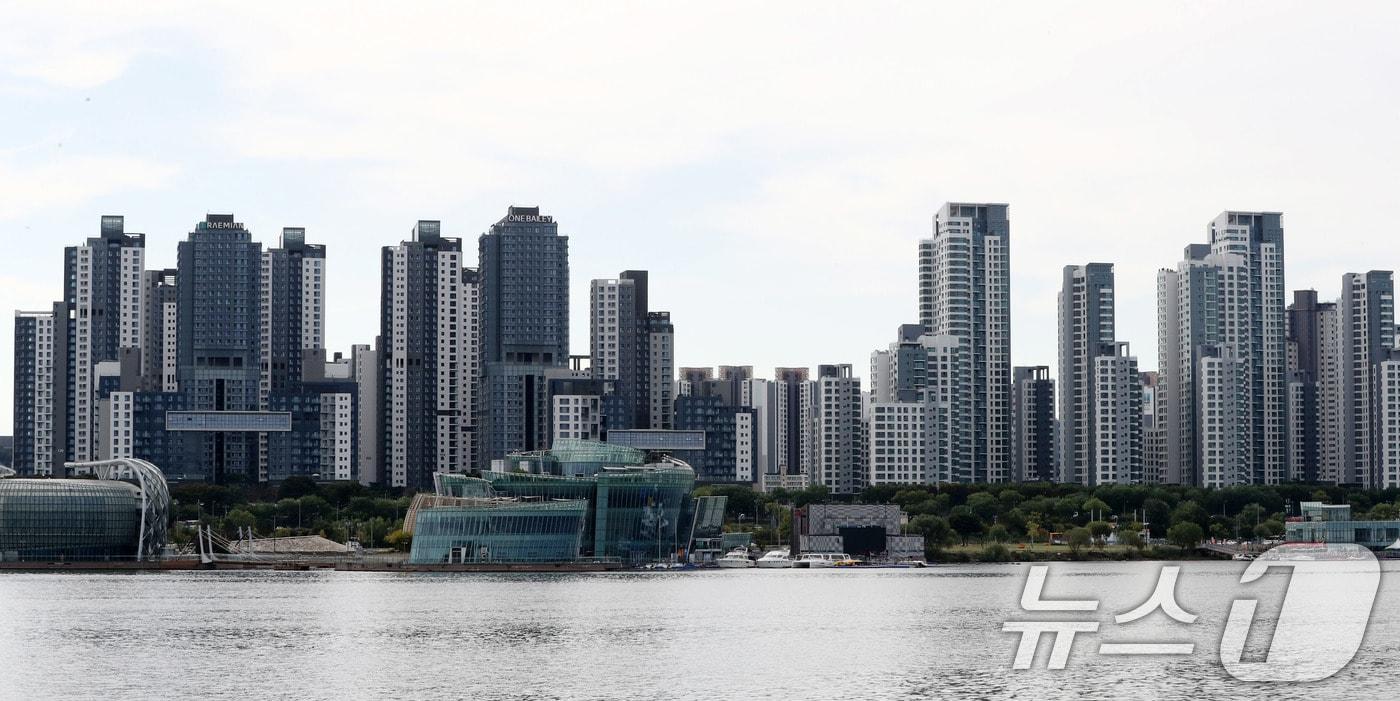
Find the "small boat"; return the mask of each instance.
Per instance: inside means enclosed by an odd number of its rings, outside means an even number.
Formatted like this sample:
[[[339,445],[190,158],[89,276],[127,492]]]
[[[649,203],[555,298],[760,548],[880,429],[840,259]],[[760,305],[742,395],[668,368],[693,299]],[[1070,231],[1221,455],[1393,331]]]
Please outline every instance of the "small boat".
[[[837,562],[850,559],[849,555],[842,553],[804,553],[799,560],[796,561],[795,566],[799,567],[816,568],[828,568],[836,566]]]
[[[754,561],[749,558],[747,550],[743,548],[735,548],[728,553],[723,557],[719,558],[715,561],[718,567],[723,568],[751,568],[755,567]]]
[[[789,568],[793,567],[794,563],[790,556],[788,550],[775,550],[768,552],[757,560],[757,567],[762,568]]]
[[[1238,561],[1251,561],[1255,559],[1255,556],[1251,554],[1243,552],[1238,552],[1233,555],[1232,559]]]
[[[855,567],[862,564],[860,561],[846,554],[841,554],[838,559],[834,562],[834,566],[839,567]]]
[[[910,558],[908,559],[901,560],[895,565],[899,567],[912,568],[924,568],[928,566],[926,561],[916,558]]]

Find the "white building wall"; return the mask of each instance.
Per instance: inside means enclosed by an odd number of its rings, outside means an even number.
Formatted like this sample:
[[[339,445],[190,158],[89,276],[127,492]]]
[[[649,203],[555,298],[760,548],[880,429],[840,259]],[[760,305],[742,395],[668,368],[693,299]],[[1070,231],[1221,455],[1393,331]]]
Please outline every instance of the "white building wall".
[[[860,380],[854,377],[822,377],[818,379],[819,413],[817,420],[817,446],[821,481],[835,494],[852,494],[864,488],[866,482],[865,465],[859,461],[860,449],[857,442],[860,433],[861,401]],[[845,366],[848,374],[850,366]]]
[[[406,411],[407,389],[407,317],[409,301],[407,287],[407,250],[402,246],[391,249],[392,271],[392,287],[391,296],[392,318],[391,322],[392,334],[383,340],[386,345],[386,352],[388,396],[383,398],[388,404],[381,411],[387,411],[390,417],[390,434],[385,459],[390,487],[405,487],[407,482],[407,415]],[[423,303],[420,299],[413,303]]]
[[[625,284],[631,284],[631,280],[609,279],[594,279],[590,286],[591,340],[591,363],[594,378],[606,380],[617,380],[620,372],[619,356],[621,328],[619,306],[619,288]]]
[[[349,393],[322,393],[321,398],[321,474],[323,479],[332,478],[338,481],[347,481],[355,479],[354,433],[356,429],[354,417],[354,396]]]
[[[1383,489],[1391,489],[1400,487],[1400,358],[1384,361],[1378,365],[1378,409],[1381,415],[1380,428],[1380,446],[1376,487]]]
[[[553,417],[552,435],[554,442],[563,439],[601,440],[603,421],[602,397],[595,395],[561,395],[552,397]]]
[[[1094,466],[1094,484],[1144,484],[1141,387],[1139,382],[1136,358],[1125,354],[1101,356],[1094,359],[1095,393],[1092,410],[1096,438]]]
[[[650,418],[650,427],[660,429],[671,429],[674,425],[674,401],[676,397],[674,355],[674,332],[651,332],[649,336],[650,350],[649,384]]]
[[[34,473],[39,476],[51,476],[53,472],[54,431],[53,416],[56,407],[53,382],[55,367],[54,347],[55,339],[55,322],[53,313],[35,314],[35,332],[34,363],[35,371],[33,400],[35,413],[32,429],[34,436]]]
[[[301,305],[302,309],[301,349],[321,349],[325,347],[324,305],[325,295],[324,285],[326,260],[322,258],[305,257],[302,261]]]
[[[869,408],[869,426],[868,435],[869,481],[870,485],[923,483],[928,481],[927,464],[925,457],[925,405],[920,402],[885,402],[873,401]]]
[[[470,469],[470,441],[465,417],[471,413],[467,389],[471,380],[466,371],[469,366],[467,347],[470,337],[468,326],[470,320],[465,305],[469,295],[463,288],[463,258],[461,252],[444,250],[436,253],[437,355],[436,383],[437,419],[437,470],[443,472],[464,472]]]
[[[735,448],[736,456],[735,473],[737,482],[753,482],[755,477],[756,452],[755,447],[755,429],[753,413],[745,412],[738,412],[735,416]]]

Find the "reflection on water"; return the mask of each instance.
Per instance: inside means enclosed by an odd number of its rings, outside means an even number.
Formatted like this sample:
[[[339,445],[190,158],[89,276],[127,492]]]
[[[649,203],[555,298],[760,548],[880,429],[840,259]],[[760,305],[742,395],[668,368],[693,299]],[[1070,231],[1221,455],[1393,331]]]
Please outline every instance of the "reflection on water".
[[[1161,565],[1139,562],[1054,565],[1044,589],[1045,599],[1100,598],[1100,611],[1086,615],[1105,622],[1099,634],[1076,642],[1067,670],[1045,671],[1046,640],[1033,670],[1011,671],[1017,636],[1000,630],[1004,620],[1034,618],[1018,609],[1026,565],[939,566],[923,570],[762,570],[566,575],[519,575],[237,572],[133,574],[0,574],[0,698],[475,698],[774,699],[1012,697],[1047,699],[1112,698],[1265,698],[1281,693],[1277,685],[1240,683],[1226,675],[1217,659],[1221,632],[1232,598],[1280,592],[1288,577],[1270,575],[1248,590],[1236,584],[1246,563],[1186,563],[1176,592],[1183,607],[1200,617],[1188,627],[1159,614],[1118,627],[1111,616],[1132,609],[1152,592]],[[1322,698],[1388,693],[1400,677],[1392,663],[1400,652],[1399,595],[1386,585],[1399,568],[1388,562],[1371,627],[1356,660],[1332,679],[1309,685],[1305,693]],[[1194,640],[1197,653],[1183,657],[1104,658],[1094,654],[1099,641],[1128,642],[1143,640]],[[1259,626],[1271,629],[1269,614],[1261,603]],[[1250,651],[1263,652],[1262,644],[1251,636]]]

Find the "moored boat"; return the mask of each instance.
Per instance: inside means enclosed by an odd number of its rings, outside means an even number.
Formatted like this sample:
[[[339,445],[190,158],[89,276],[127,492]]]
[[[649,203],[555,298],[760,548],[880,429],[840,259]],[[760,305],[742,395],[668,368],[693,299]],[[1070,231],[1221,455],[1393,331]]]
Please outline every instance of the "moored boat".
[[[795,565],[787,549],[769,551],[757,560],[757,567],[762,568],[791,568]]]
[[[755,567],[754,561],[750,559],[747,550],[743,548],[736,548],[727,553],[723,558],[718,558],[715,562],[718,567],[723,568],[751,568]]]

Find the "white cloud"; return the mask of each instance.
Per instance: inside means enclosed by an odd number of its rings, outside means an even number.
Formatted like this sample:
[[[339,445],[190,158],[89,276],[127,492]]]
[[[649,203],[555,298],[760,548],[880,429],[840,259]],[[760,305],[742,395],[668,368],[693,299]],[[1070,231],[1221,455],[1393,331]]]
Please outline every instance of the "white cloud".
[[[0,158],[0,221],[17,219],[47,210],[58,208],[80,208],[95,197],[137,189],[157,189],[170,184],[178,169],[169,165],[137,158],[117,156],[73,156],[55,155],[38,163],[23,164]],[[53,150],[57,153],[62,148],[54,145]]]

